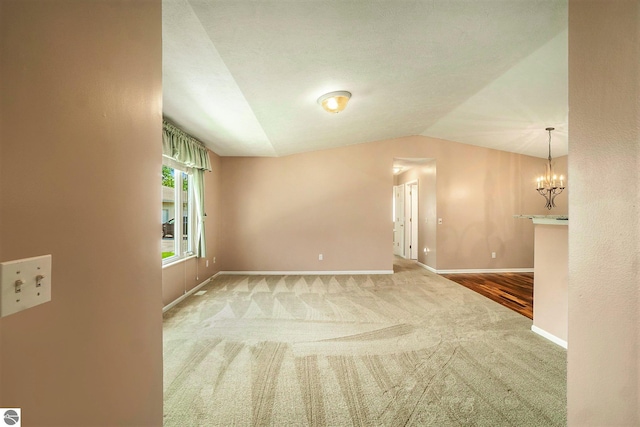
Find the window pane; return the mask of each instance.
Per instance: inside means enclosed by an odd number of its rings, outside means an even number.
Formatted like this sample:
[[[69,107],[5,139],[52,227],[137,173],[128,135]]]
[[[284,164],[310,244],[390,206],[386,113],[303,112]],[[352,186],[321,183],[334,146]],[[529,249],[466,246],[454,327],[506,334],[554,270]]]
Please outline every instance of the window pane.
[[[163,165],[162,174],[162,258],[164,263],[170,263],[184,257],[193,255],[194,249],[193,239],[194,209],[192,177],[184,171]]]
[[[162,258],[164,259],[175,255],[175,238],[174,234],[175,220],[175,184],[174,169],[163,165],[162,170],[162,246],[161,244]]]
[[[181,198],[182,208],[182,234],[181,251],[183,255],[191,251],[191,247],[190,243],[191,239],[190,232],[190,205],[189,201],[190,197],[189,179],[188,174],[181,172],[182,186],[182,194]]]

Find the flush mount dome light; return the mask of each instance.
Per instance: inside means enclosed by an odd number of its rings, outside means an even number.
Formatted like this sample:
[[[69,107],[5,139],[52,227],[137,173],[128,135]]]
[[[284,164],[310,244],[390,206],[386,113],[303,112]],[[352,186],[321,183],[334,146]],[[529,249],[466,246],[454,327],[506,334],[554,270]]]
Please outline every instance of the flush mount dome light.
[[[330,113],[338,113],[342,111],[346,108],[348,102],[351,96],[351,93],[347,91],[335,91],[322,95],[317,101],[323,108],[326,111]]]

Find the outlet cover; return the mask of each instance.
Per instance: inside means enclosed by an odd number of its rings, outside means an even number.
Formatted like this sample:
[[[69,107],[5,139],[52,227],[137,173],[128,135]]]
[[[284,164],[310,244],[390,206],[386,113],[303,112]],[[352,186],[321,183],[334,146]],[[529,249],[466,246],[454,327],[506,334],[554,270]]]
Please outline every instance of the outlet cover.
[[[7,316],[49,301],[51,300],[51,272],[52,258],[50,254],[42,256],[0,263],[0,317]]]

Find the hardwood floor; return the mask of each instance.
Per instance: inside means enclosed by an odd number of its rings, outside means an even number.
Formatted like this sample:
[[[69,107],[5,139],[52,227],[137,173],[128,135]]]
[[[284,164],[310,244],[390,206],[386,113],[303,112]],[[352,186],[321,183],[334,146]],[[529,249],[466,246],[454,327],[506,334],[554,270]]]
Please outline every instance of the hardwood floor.
[[[531,319],[533,318],[533,273],[486,273],[481,274],[442,274],[441,276],[460,284],[517,312]]]

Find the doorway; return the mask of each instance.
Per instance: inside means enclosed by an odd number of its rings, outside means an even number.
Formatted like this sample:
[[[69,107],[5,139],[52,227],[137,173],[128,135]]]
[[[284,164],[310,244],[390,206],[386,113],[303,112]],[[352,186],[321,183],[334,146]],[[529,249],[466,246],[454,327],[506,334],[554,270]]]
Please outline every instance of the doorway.
[[[435,269],[436,263],[436,228],[437,218],[436,201],[436,160],[432,158],[394,158],[393,163],[393,254],[408,260],[412,260]]]
[[[407,259],[418,260],[418,210],[419,202],[418,181],[415,180],[404,184],[394,185],[393,219],[394,227],[394,254]]]

